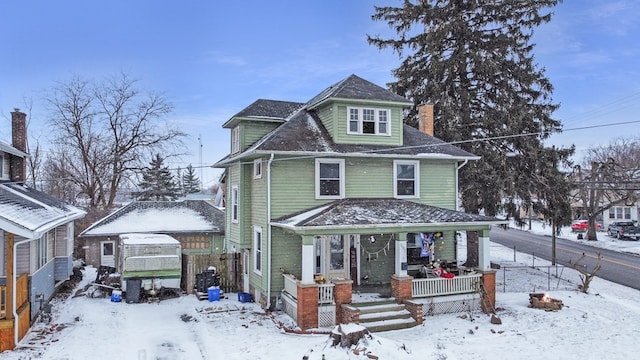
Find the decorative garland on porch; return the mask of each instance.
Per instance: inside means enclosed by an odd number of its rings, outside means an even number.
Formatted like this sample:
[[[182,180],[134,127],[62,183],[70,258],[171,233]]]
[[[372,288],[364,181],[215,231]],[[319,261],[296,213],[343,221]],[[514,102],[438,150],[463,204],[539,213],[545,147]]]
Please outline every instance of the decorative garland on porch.
[[[385,258],[390,250],[390,246],[391,240],[395,239],[393,234],[392,233],[386,244],[380,249],[376,251],[369,251],[362,246],[361,247],[363,254],[366,255],[366,256],[368,260],[377,259],[380,253],[384,253]],[[376,241],[374,236],[372,234],[369,238],[369,240],[372,244]]]

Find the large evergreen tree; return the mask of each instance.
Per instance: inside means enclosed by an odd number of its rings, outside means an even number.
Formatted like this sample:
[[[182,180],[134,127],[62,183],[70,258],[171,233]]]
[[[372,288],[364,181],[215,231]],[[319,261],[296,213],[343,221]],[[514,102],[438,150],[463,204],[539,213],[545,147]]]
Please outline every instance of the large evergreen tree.
[[[465,211],[476,213],[483,211],[488,215],[494,215],[501,209],[502,199],[521,199],[531,205],[531,194],[548,195],[551,188],[566,191],[566,177],[560,176],[545,177],[547,173],[557,174],[557,166],[568,165],[574,149],[548,148],[542,143],[551,133],[561,131],[561,123],[550,116],[559,106],[551,101],[552,85],[534,61],[532,51],[534,46],[530,41],[535,27],[550,20],[552,14],[546,11],[563,0],[510,1],[431,0],[417,1],[404,0],[403,7],[376,7],[372,19],[384,21],[397,32],[397,38],[385,39],[378,35],[368,37],[368,42],[381,49],[390,48],[402,58],[401,65],[393,71],[396,81],[389,84],[393,91],[413,100],[415,105],[406,121],[413,126],[417,123],[417,107],[424,103],[434,104],[434,135],[482,158],[463,167],[460,172],[460,190]],[[508,158],[508,153],[517,154],[517,158]],[[555,186],[551,181],[558,181],[560,186]]]
[[[186,171],[181,175],[183,192],[186,194],[196,193],[200,191],[200,181],[197,177],[194,170],[193,166],[190,164],[186,167]]]
[[[152,159],[149,167],[143,170],[142,181],[138,184],[141,190],[135,193],[137,200],[173,200],[177,199],[179,193],[179,189],[169,169],[163,163],[164,159],[158,154],[156,154],[155,158]]]

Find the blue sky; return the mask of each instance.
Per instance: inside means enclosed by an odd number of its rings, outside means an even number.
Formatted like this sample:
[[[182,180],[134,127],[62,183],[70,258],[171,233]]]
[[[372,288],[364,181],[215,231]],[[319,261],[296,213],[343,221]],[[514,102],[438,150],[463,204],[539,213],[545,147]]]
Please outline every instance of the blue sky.
[[[170,119],[191,135],[187,140],[191,155],[170,163],[170,167],[205,166],[199,174],[207,187],[214,183],[220,170],[206,167],[227,155],[229,147],[229,133],[220,126],[233,115],[259,98],[305,102],[331,84],[353,74],[383,86],[392,79],[390,72],[400,64],[398,57],[389,51],[380,51],[366,43],[366,34],[393,34],[384,23],[371,21],[374,6],[401,6],[402,0],[340,0],[222,1],[196,0],[187,2],[142,0],[136,1],[27,0],[0,2],[0,139],[10,141],[10,112],[16,107],[26,109],[25,100],[33,102],[30,136],[47,143],[46,114],[41,96],[43,91],[73,75],[95,78],[124,72],[139,80],[142,88],[164,93],[175,107]],[[637,65],[640,52],[640,1],[568,0],[556,7],[552,21],[536,30],[536,59],[555,86],[553,99],[562,106],[555,116],[563,122],[566,132],[552,137],[551,143],[565,146],[575,143],[579,152],[588,146],[603,145],[618,137],[637,137],[640,108],[640,72]]]

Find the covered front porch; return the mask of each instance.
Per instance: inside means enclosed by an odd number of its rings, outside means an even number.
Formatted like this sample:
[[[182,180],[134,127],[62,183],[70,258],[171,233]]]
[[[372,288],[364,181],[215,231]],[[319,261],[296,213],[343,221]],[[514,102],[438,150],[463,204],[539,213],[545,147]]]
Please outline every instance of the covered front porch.
[[[350,313],[350,306],[359,291],[374,286],[379,289],[387,289],[386,295],[398,304],[404,304],[420,324],[424,315],[428,315],[433,308],[423,304],[437,302],[441,298],[464,298],[467,303],[473,298],[485,312],[495,305],[495,273],[490,266],[489,236],[492,225],[503,224],[502,220],[395,199],[345,199],[291,217],[273,220],[271,225],[279,229],[277,233],[285,233],[299,237],[301,244],[300,263],[291,266],[294,271],[283,271],[283,285],[279,300],[282,307],[303,329],[331,326],[346,322],[358,322],[357,315]],[[457,249],[462,236],[467,246],[466,259],[460,259]]]

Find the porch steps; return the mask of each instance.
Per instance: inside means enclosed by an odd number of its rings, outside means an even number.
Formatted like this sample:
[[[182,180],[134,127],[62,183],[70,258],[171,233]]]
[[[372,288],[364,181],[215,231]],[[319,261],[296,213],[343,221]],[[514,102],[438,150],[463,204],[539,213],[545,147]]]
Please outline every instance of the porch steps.
[[[394,299],[390,298],[382,301],[355,303],[350,304],[359,311],[359,325],[365,327],[371,332],[378,332],[402,329],[410,328],[416,326],[417,322],[413,319],[410,312],[401,304],[397,304]]]

